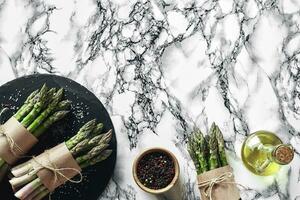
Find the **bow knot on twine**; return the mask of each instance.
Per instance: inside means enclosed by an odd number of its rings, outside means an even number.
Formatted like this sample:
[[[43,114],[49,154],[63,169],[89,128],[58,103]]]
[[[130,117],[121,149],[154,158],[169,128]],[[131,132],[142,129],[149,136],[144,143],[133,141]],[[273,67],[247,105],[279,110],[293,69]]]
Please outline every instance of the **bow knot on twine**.
[[[204,188],[204,192],[205,196],[209,198],[209,200],[213,200],[212,196],[212,192],[214,187],[215,186],[219,184],[236,184],[235,182],[229,181],[225,181],[231,179],[233,177],[233,173],[231,172],[226,172],[217,177],[206,181],[201,182],[197,185],[201,188]]]
[[[83,180],[83,176],[80,170],[73,168],[58,168],[55,163],[51,161],[50,156],[49,150],[46,150],[45,153],[47,156],[47,164],[41,163],[37,158],[33,156],[32,159],[39,167],[35,170],[39,171],[43,169],[46,169],[50,171],[54,174],[54,184],[59,181],[59,176],[63,178],[67,181],[69,181],[72,183],[81,183]],[[64,175],[63,171],[75,171],[80,177],[80,179],[79,180],[75,180]]]
[[[1,123],[0,125],[0,137],[5,137],[9,146],[10,150],[14,156],[19,157],[25,153],[23,151],[13,139],[13,138],[8,135],[5,130],[5,129]]]
[[[50,171],[54,174],[54,180],[52,183],[55,187],[56,183],[60,183],[59,176],[65,179],[65,181],[69,181],[72,183],[80,183],[83,181],[83,177],[82,172],[74,168],[59,168],[55,163],[51,161],[50,156],[49,150],[47,150],[44,152],[47,156],[47,164],[40,162],[38,158],[33,156],[32,159],[32,161],[38,165],[38,168],[34,170],[38,171],[37,172],[41,170],[46,169]],[[80,179],[79,180],[75,180],[66,176],[63,172],[68,170],[75,171],[80,177]],[[53,191],[50,191],[48,187],[49,192],[50,192],[49,196],[49,200],[51,200],[51,197],[53,193]]]

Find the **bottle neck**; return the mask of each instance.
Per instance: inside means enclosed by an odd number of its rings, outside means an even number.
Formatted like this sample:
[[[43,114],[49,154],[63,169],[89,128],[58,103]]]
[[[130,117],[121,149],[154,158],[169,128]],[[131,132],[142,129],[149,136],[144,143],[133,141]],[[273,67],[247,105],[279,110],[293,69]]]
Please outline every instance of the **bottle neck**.
[[[281,144],[276,146],[266,145],[262,145],[259,149],[267,153],[267,158],[264,162],[259,164],[259,166],[255,166],[257,171],[260,173],[264,171],[269,165],[270,163],[274,162],[280,165],[284,165],[289,164],[292,160],[294,156],[294,151],[292,147],[289,145]]]
[[[290,145],[285,144],[282,144],[275,146],[270,152],[269,158],[273,161],[277,163],[278,164],[282,165],[286,165],[290,163],[293,159],[294,155],[294,150],[292,146]]]

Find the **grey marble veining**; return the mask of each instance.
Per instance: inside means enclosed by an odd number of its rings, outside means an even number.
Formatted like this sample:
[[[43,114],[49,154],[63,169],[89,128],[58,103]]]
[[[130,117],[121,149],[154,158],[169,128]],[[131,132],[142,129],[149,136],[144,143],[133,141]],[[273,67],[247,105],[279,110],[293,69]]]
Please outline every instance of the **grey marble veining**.
[[[112,118],[118,135],[119,148],[117,165],[114,176],[100,200],[117,199],[123,200],[174,199],[194,200],[199,198],[193,164],[186,150],[187,137],[195,125],[205,132],[214,120],[224,132],[229,156],[237,181],[247,188],[241,188],[242,199],[253,200],[269,199],[296,200],[300,199],[299,183],[300,177],[300,134],[300,74],[300,2],[296,0],[258,0],[154,1],[101,0],[97,1],[37,1],[0,0],[0,84],[18,77],[34,73],[52,73],[72,78],[94,92],[99,99],[104,103]],[[136,186],[131,175],[131,167],[134,157],[143,149],[152,146],[161,146],[169,148],[177,155],[181,165],[181,176],[177,191],[163,196],[152,196],[144,193]],[[264,178],[254,176],[243,167],[239,155],[241,144],[248,134],[260,129],[265,129],[275,132],[286,142],[290,142],[296,150],[296,156],[292,164],[283,168],[277,176]]]

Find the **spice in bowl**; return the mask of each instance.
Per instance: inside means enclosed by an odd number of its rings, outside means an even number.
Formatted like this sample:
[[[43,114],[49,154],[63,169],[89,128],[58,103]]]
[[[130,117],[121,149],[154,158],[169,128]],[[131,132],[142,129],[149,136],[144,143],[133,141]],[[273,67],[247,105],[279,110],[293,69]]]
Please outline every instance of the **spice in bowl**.
[[[166,150],[159,148],[156,148],[147,150],[140,155],[136,161],[134,165],[134,177],[138,185],[144,190],[151,193],[162,193],[170,189],[174,185],[178,178],[179,174],[179,166],[177,160],[172,153]]]
[[[154,152],[147,154],[142,157],[137,166],[137,174],[138,178],[144,186],[145,186],[151,189],[155,189],[155,190],[164,188],[169,185],[172,181],[175,175],[175,166],[173,161],[171,157],[170,156],[163,152]]]

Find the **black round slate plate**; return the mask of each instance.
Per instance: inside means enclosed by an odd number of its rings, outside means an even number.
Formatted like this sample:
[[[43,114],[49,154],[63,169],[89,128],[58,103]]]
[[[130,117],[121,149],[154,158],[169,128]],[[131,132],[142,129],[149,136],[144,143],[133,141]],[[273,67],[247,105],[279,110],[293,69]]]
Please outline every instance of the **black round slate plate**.
[[[117,146],[116,142],[116,138],[113,125],[109,115],[104,107],[98,99],[88,90],[79,84],[69,79],[54,75],[37,74],[19,78],[5,84],[0,87],[0,108],[9,108],[9,110],[4,112],[1,116],[1,123],[5,122],[22,104],[30,93],[35,90],[40,88],[45,82],[48,87],[63,87],[65,90],[65,98],[73,101],[71,112],[62,120],[51,127],[47,133],[40,137],[40,141],[27,155],[37,155],[41,153],[45,150],[54,146],[68,139],[76,133],[83,124],[92,119],[96,118],[98,122],[105,123],[104,131],[108,131],[109,129],[113,129],[113,137],[109,148],[113,150],[113,154],[106,160],[94,166],[84,169],[83,173],[84,179],[80,184],[67,183],[56,190],[51,196],[51,200],[97,200],[107,185],[113,173],[115,167]],[[7,178],[0,185],[0,199],[11,200],[15,199]]]

